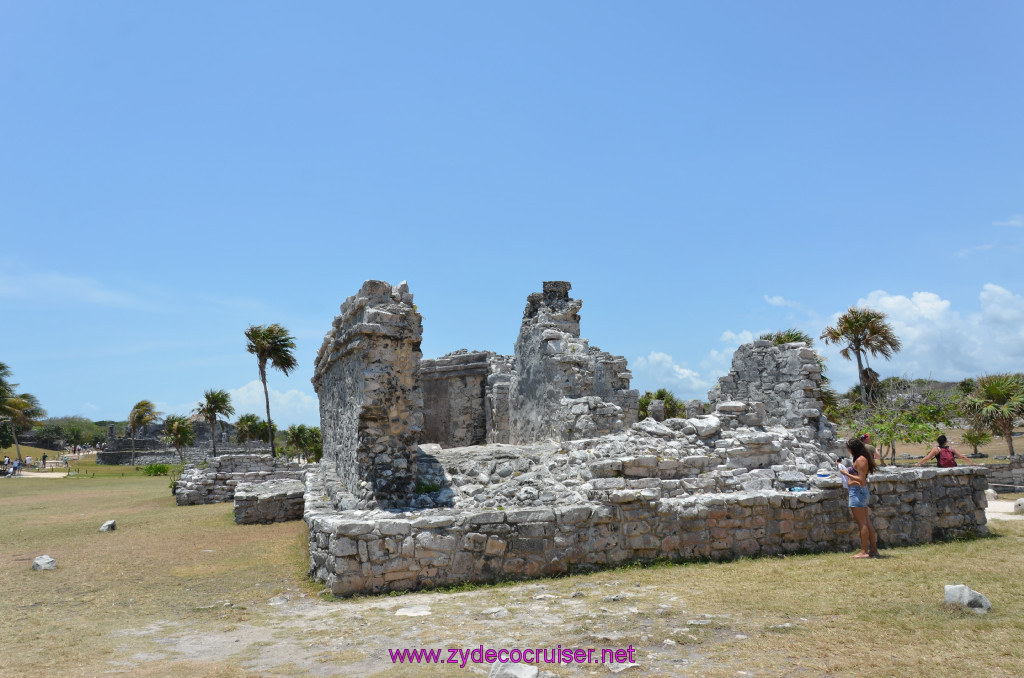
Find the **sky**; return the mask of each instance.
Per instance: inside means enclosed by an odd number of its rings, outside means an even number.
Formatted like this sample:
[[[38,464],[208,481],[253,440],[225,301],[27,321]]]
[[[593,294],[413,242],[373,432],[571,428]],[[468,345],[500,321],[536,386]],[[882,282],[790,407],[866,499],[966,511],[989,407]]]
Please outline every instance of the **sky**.
[[[986,373],[1024,370],[1024,115],[1024,5],[1014,2],[656,2],[459,3],[249,2],[0,2],[0,358],[51,415],[124,420],[135,402],[149,398],[165,413],[187,414],[210,388],[229,390],[238,414],[265,411],[256,362],[245,350],[244,330],[251,324],[281,323],[296,337],[298,368],[288,375],[270,371],[271,411],[279,426],[320,423],[311,379],[314,357],[341,303],[368,279],[408,282],[423,319],[423,355],[429,359],[459,348],[512,353],[527,295],[549,280],[569,280],[582,304],[582,334],[595,346],[628,359],[639,391],[667,387],[683,398],[702,397],[729,368],[733,349],[765,332],[795,327],[816,337],[851,305],[885,311],[905,348],[890,361],[871,361],[880,375],[954,380]],[[832,347],[818,346],[840,391],[856,383],[856,369]]]

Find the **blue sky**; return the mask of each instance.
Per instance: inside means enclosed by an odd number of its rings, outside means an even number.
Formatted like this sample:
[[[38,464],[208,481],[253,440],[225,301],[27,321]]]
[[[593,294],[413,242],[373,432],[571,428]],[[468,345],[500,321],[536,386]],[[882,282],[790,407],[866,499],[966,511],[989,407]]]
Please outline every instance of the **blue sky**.
[[[424,319],[423,355],[431,358],[461,347],[511,353],[526,297],[546,280],[570,280],[582,307],[582,335],[602,349],[628,357],[639,390],[668,386],[684,397],[701,397],[728,368],[733,348],[762,332],[796,326],[816,336],[845,308],[868,304],[887,312],[907,348],[891,362],[873,364],[882,374],[947,379],[1024,368],[1024,163],[1024,53],[1019,48],[1024,6],[1015,2],[541,3],[103,3],[2,1],[0,22],[0,357],[51,414],[123,419],[138,399],[154,399],[165,412],[186,413],[210,387],[231,390],[239,413],[263,411],[255,359],[243,350],[247,325],[281,322],[297,337],[299,368],[289,376],[271,372],[272,412],[279,424],[319,423],[310,377],[316,350],[343,300],[369,278],[408,282]],[[841,389],[856,382],[853,367],[827,348],[830,372]]]

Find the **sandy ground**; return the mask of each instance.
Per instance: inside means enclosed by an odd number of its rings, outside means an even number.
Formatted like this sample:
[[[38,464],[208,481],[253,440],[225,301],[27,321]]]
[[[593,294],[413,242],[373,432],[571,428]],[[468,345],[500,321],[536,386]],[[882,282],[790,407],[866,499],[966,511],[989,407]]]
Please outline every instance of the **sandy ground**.
[[[986,511],[986,516],[987,520],[1024,520],[1024,514],[1014,514],[1014,501],[994,500],[989,502]]]

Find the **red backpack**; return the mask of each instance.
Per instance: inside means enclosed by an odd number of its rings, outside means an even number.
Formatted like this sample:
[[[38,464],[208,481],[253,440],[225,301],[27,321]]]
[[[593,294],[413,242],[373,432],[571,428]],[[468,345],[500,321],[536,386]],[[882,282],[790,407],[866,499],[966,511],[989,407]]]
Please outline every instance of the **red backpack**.
[[[938,448],[939,452],[937,458],[937,463],[938,467],[948,468],[957,466],[953,452],[950,448],[946,447]]]

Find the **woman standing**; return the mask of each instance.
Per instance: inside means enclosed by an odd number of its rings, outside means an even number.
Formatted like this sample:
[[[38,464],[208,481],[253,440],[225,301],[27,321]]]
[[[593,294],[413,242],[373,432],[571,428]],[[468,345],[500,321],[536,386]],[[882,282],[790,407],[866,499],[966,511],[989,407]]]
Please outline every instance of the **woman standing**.
[[[848,480],[849,506],[858,526],[861,545],[860,553],[852,554],[851,558],[862,558],[879,557],[876,532],[872,524],[868,506],[870,497],[870,493],[867,483],[868,475],[876,470],[875,460],[859,438],[850,438],[845,445],[854,459],[849,471],[839,462],[839,471]]]

